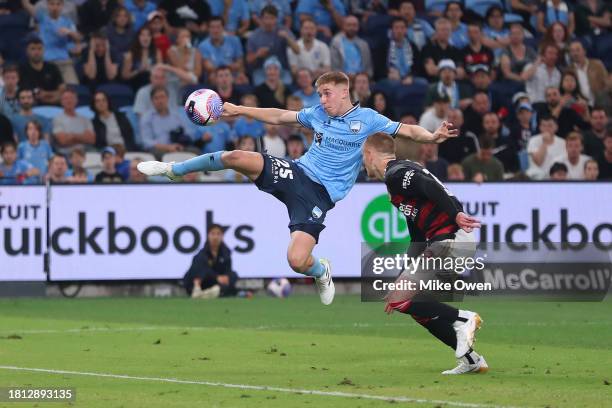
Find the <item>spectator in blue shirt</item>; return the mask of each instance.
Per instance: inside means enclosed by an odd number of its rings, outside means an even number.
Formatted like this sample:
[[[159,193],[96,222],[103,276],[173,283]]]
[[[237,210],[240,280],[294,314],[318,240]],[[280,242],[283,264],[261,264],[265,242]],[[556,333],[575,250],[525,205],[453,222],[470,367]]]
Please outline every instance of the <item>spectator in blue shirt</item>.
[[[406,32],[407,28],[404,20],[398,17],[393,20],[391,28],[392,36],[389,43],[389,48],[387,52],[388,80],[400,82],[405,85],[411,85],[414,81],[418,68],[421,64],[417,47],[410,42],[406,37]],[[425,79],[420,79],[425,83]]]
[[[228,8],[226,6],[227,0],[208,0],[211,10],[211,14],[216,17],[222,17],[224,22],[226,23],[225,27],[228,33],[241,36],[248,31],[250,20],[250,10],[247,0],[233,0],[229,3],[232,5]]]
[[[256,138],[260,138],[264,136],[265,132],[265,128],[263,123],[245,116],[241,116],[234,122],[234,131],[236,136],[240,138],[246,136],[250,136]],[[241,105],[249,107],[258,107],[258,101],[256,96],[252,94],[246,94],[241,99]]]
[[[278,13],[278,18],[277,23],[280,28],[282,26],[290,30],[292,21],[291,18],[292,14],[290,2],[286,0],[249,0],[250,6],[251,18],[257,26],[261,26],[260,16],[263,9],[267,6],[271,6],[275,7]]]
[[[369,46],[366,41],[358,37],[359,27],[359,21],[355,16],[351,15],[344,19],[342,30],[336,34],[331,42],[330,47],[332,69],[342,71],[351,77],[361,72],[366,72],[370,78],[373,74],[373,68],[371,54]]]
[[[159,157],[164,153],[171,152],[175,152],[184,150],[184,146],[190,144],[192,140],[191,130],[192,128],[188,119],[184,112],[178,109],[171,109],[169,105],[169,98],[167,89],[163,87],[154,87],[151,91],[150,97],[153,105],[153,109],[146,112],[140,120],[140,126],[141,138],[144,148]]]
[[[196,134],[199,134],[195,142],[196,146],[201,147],[203,153],[210,153],[223,150],[230,150],[234,148],[235,135],[230,126],[225,120],[221,120],[210,125],[210,124],[203,128],[199,127],[197,130]]]
[[[134,30],[137,31],[144,25],[147,23],[147,19],[149,14],[156,10],[156,7],[155,3],[147,0],[124,0],[124,5],[133,17]]]
[[[330,40],[332,37],[332,28],[338,28],[343,26],[343,17],[347,15],[344,3],[340,0],[299,0],[295,13],[296,15],[296,28],[298,28],[304,17],[309,16],[313,19],[317,25],[317,30],[325,39]]]
[[[22,0],[22,5],[39,24],[39,33],[45,47],[44,60],[51,62],[57,65],[62,75],[64,82],[70,84],[78,84],[79,82],[70,54],[71,51],[80,52],[80,46],[81,36],[73,22],[62,14],[64,4],[64,0],[47,0],[48,11],[40,10],[36,11],[30,0]]]
[[[510,43],[510,31],[504,26],[504,13],[501,7],[497,6],[492,6],[487,10],[486,19],[487,24],[482,30],[484,36],[482,40],[483,44],[493,50],[496,59],[499,59],[504,50]]]
[[[297,71],[296,76],[296,82],[299,89],[292,94],[298,97],[302,100],[304,109],[318,104],[320,100],[317,92],[313,85],[313,80],[311,72],[307,68],[302,68]]]
[[[17,151],[17,156],[19,160],[23,160],[38,170],[41,177],[47,173],[48,163],[53,154],[52,150],[49,144],[42,136],[42,128],[39,122],[35,121],[28,121],[25,128],[26,129],[27,139],[19,143]]]
[[[39,123],[42,128],[42,137],[48,140],[51,132],[51,125],[48,119],[40,115],[33,113],[34,98],[33,91],[27,88],[23,88],[19,90],[18,95],[19,103],[21,108],[20,112],[10,117],[11,122],[18,142],[24,142],[27,138],[26,124],[33,120]]]
[[[16,145],[12,142],[9,142],[2,145],[0,149],[0,153],[2,156],[3,162],[0,166],[0,184],[29,184],[37,182],[37,177],[40,173],[38,169],[33,167],[25,161],[17,159]]]
[[[424,47],[427,42],[433,35],[435,31],[434,30],[430,23],[422,19],[416,18],[416,11],[413,3],[409,0],[405,0],[400,3],[398,11],[400,16],[407,22],[407,34],[408,40],[415,44],[420,51]]]
[[[569,36],[573,35],[575,28],[575,18],[573,6],[568,2],[561,0],[549,0],[541,2],[539,10],[537,14],[537,31],[541,33],[546,33],[546,28],[556,22],[562,23],[567,29]]]
[[[203,66],[208,76],[210,82],[215,83],[215,71],[218,67],[227,66],[231,69],[235,76],[235,82],[239,84],[248,83],[248,79],[245,74],[244,70],[243,55],[243,49],[239,38],[224,32],[224,26],[222,17],[212,17],[209,23],[209,36],[199,44],[198,48],[203,58]]]
[[[467,25],[461,22],[463,15],[463,11],[461,3],[459,1],[453,0],[446,4],[444,15],[451,23],[451,27],[452,31],[451,35],[450,44],[455,47],[461,49],[468,45]]]
[[[95,177],[93,173],[89,170],[84,168],[84,164],[86,159],[86,153],[84,148],[80,146],[75,146],[70,152],[70,168],[66,172],[66,176],[69,182],[84,182],[93,183]],[[79,174],[84,176],[84,180],[81,180]]]

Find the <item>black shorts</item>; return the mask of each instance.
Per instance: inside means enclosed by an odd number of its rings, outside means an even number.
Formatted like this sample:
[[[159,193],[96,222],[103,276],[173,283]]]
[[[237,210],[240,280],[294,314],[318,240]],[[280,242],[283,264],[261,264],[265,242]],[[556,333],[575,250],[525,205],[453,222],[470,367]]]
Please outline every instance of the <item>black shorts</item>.
[[[313,236],[317,243],[320,232],[325,228],[324,223],[326,214],[334,205],[326,189],[321,185],[311,180],[299,166],[293,161],[282,159],[266,154],[262,154],[264,161],[263,171],[255,181],[255,185],[261,190],[271,194],[285,204],[290,219],[289,226],[290,231],[303,231]]]

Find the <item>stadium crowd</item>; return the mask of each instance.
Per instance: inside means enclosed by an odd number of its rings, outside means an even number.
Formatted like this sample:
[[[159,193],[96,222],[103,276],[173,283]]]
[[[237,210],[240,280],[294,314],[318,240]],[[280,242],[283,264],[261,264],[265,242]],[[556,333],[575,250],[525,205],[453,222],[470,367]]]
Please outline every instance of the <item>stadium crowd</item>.
[[[153,182],[135,170],[140,160],[184,160],[197,154],[226,149],[254,150],[263,146],[270,154],[297,160],[309,147],[313,138],[307,129],[271,126],[243,118],[198,127],[189,121],[181,108],[188,94],[199,88],[214,88],[224,101],[246,105],[297,110],[319,103],[313,81],[326,70],[342,70],[351,77],[353,100],[396,120],[434,130],[446,119],[461,129],[461,135],[440,145],[398,144],[398,156],[419,161],[442,180],[487,182],[505,180],[583,180],[612,179],[612,75],[611,2],[600,0],[327,0],[59,0],[0,0],[0,184],[38,183]],[[228,171],[222,173],[189,175],[185,181],[247,181],[243,175]]]

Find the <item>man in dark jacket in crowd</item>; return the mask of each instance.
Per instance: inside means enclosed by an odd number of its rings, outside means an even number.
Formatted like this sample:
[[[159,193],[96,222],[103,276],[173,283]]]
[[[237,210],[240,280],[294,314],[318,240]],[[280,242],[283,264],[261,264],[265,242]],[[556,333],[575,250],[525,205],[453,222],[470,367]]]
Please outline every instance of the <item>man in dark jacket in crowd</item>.
[[[231,267],[231,251],[223,241],[223,228],[217,224],[212,224],[208,230],[207,239],[203,249],[194,256],[192,264],[190,268],[184,277],[184,285],[188,293],[193,298],[209,299],[221,296],[232,296],[236,295],[236,284],[238,277]]]

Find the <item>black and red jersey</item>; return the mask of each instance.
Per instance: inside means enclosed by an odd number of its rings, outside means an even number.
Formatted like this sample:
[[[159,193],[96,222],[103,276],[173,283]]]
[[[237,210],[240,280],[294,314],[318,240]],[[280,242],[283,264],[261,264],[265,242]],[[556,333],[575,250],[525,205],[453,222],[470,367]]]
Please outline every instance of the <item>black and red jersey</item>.
[[[393,160],[388,163],[385,174],[385,181],[392,203],[399,211],[405,215],[412,242],[428,242],[454,238],[456,232],[459,228],[455,220],[458,213],[463,211],[462,205],[452,193],[432,174],[426,169],[414,162],[407,160]]]

